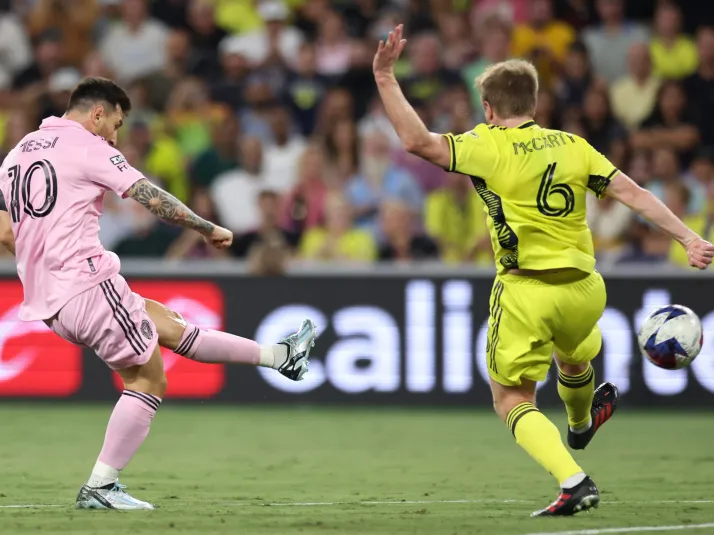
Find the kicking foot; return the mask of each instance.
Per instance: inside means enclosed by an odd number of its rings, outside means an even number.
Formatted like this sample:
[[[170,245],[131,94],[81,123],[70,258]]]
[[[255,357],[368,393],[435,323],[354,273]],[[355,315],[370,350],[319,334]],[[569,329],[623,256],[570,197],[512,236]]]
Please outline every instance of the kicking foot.
[[[315,343],[316,332],[316,328],[311,320],[307,319],[302,322],[298,331],[284,339],[280,343],[288,346],[288,357],[285,363],[278,368],[279,373],[292,380],[297,381],[301,380],[304,375],[308,370],[310,352]]]
[[[619,393],[617,387],[611,383],[607,382],[602,384],[595,390],[591,411],[591,425],[589,429],[582,433],[576,433],[569,429],[567,438],[568,444],[572,449],[579,450],[585,449],[592,439],[599,428],[612,417],[616,409],[619,398]]]
[[[83,485],[80,490],[76,500],[76,507],[80,509],[105,509],[128,510],[154,510],[154,505],[134,498],[123,490],[127,487],[117,482],[109,484],[103,487],[95,488]]]
[[[562,489],[556,501],[544,509],[532,513],[532,517],[565,516],[570,516],[583,511],[598,507],[599,503],[599,492],[593,481],[587,476],[583,481],[574,487],[569,489]]]

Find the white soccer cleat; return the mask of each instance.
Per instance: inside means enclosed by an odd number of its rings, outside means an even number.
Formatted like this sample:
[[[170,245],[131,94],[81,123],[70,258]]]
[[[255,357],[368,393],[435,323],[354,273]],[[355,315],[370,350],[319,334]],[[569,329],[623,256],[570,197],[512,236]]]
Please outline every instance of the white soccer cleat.
[[[310,319],[305,319],[297,332],[280,341],[280,343],[287,345],[289,349],[289,354],[288,358],[284,364],[278,368],[279,373],[295,381],[301,380],[304,375],[308,370],[310,352],[315,343],[316,331],[316,327]]]
[[[136,499],[124,491],[126,487],[117,481],[104,487],[94,488],[84,485],[80,490],[76,500],[76,507],[80,509],[105,509],[128,510],[151,510],[155,509],[152,504]]]

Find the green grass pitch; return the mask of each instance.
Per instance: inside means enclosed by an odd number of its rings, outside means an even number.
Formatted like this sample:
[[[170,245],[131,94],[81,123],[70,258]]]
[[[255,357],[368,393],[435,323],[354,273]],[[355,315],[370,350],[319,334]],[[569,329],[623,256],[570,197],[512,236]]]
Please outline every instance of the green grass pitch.
[[[625,407],[602,429],[588,450],[575,456],[598,483],[604,503],[592,513],[564,519],[530,519],[529,513],[555,499],[556,483],[520,450],[495,415],[487,411],[362,408],[245,408],[212,405],[178,406],[167,403],[158,413],[150,437],[121,479],[137,497],[157,503],[161,508],[152,512],[77,511],[71,507],[75,494],[88,475],[100,447],[111,406],[0,404],[0,534],[219,534],[473,534],[518,535],[566,532],[578,535],[638,532],[645,530],[609,531],[608,527],[677,526],[690,528],[685,533],[714,533],[714,429],[712,413],[628,412]],[[549,414],[563,430],[566,418],[561,410]],[[10,508],[15,505],[39,505],[31,508]]]

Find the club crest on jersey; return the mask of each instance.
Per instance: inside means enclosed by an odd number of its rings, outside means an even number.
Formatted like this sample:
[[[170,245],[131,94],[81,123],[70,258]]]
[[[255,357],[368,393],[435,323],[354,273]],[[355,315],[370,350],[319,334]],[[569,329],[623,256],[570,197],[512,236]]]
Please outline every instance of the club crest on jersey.
[[[141,325],[140,329],[143,336],[148,339],[151,340],[153,333],[150,323],[148,320],[144,319],[141,324]]]
[[[116,166],[119,171],[123,172],[128,166],[126,160],[124,156],[120,154],[110,157],[110,162],[115,166]]]

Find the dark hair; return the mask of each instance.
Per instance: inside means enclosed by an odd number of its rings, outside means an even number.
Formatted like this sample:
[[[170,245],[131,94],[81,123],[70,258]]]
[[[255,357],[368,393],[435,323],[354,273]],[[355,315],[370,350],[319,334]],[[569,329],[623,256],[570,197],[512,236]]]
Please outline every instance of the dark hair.
[[[579,41],[575,41],[568,46],[568,52],[572,52],[580,54],[585,56],[589,56],[588,50],[586,46],[583,42]]]
[[[98,103],[105,103],[109,104],[113,111],[118,105],[126,116],[131,109],[131,104],[130,99],[124,89],[111,80],[100,77],[88,77],[83,80],[75,87],[70,96],[67,111],[79,108],[85,108]]]

